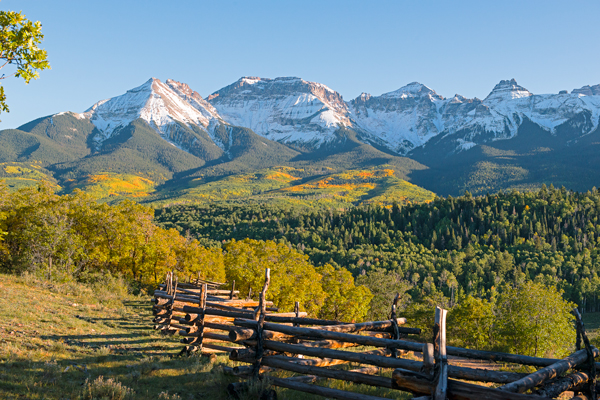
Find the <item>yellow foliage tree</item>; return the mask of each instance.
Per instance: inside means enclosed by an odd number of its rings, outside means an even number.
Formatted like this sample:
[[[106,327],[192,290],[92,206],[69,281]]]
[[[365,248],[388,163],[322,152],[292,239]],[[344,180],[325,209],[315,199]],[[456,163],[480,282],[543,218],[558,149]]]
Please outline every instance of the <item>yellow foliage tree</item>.
[[[218,282],[225,282],[226,278],[223,251],[220,249],[214,249],[203,247],[196,239],[185,239],[180,236],[180,238],[175,247],[175,251],[177,259],[178,270],[184,274],[190,276]]]
[[[301,309],[315,315],[322,306],[325,296],[321,283],[321,277],[316,271],[313,265],[308,261],[308,257],[285,245],[271,241],[261,241],[246,239],[242,241],[233,240],[225,245],[225,268],[228,281],[235,280],[237,288],[244,293],[251,289],[256,294],[260,292],[264,284],[264,271],[267,267],[271,269],[271,281],[267,297],[272,300],[277,307],[284,311],[293,311],[295,301],[299,301]]]

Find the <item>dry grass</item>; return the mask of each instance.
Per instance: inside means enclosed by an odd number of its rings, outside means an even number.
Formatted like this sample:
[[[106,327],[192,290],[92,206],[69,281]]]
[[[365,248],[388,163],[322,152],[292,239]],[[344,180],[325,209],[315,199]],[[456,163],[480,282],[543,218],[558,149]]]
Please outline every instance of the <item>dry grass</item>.
[[[90,286],[74,283],[47,283],[30,276],[20,277],[0,274],[0,399],[45,399],[70,400],[83,399],[132,400],[156,398],[163,400],[228,399],[226,388],[229,383],[240,380],[223,374],[222,366],[236,366],[242,364],[229,361],[226,354],[217,355],[216,359],[203,356],[177,356],[182,347],[177,337],[164,336],[152,329],[150,297],[128,295],[116,288],[104,289],[97,282]],[[318,384],[394,399],[406,399],[412,397],[406,393],[335,381],[326,381]],[[303,400],[320,399],[320,397],[275,387],[280,399]],[[285,378],[293,374],[282,372],[276,375]],[[346,369],[357,368],[349,364],[340,367]],[[382,375],[391,376],[391,369]]]

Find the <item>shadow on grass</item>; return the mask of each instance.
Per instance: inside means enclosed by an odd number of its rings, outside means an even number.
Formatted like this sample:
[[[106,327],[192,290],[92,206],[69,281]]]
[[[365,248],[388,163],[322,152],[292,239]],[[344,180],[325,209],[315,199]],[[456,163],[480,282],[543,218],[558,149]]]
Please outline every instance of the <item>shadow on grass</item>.
[[[78,399],[87,380],[92,382],[100,377],[110,378],[121,383],[135,392],[134,399],[158,398],[159,394],[163,392],[179,395],[181,399],[227,399],[225,388],[234,379],[225,376],[220,368],[209,363],[207,357],[135,357],[126,355],[111,354],[104,356],[91,355],[47,362],[36,362],[25,359],[16,359],[4,362],[0,369],[0,399],[8,398],[15,399]]]

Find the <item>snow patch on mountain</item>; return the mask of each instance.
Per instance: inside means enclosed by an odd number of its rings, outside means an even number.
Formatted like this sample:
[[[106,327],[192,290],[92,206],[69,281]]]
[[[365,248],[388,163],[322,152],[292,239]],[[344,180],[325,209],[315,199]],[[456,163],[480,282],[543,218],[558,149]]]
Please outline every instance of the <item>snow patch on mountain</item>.
[[[465,151],[488,140],[508,139],[515,136],[525,118],[556,135],[559,126],[570,122],[569,129],[577,130],[576,135],[585,135],[597,128],[600,120],[600,85],[586,86],[568,93],[534,95],[513,79],[500,81],[484,100],[467,98],[458,94],[450,98],[445,98],[423,84],[413,82],[397,90],[377,96],[364,93],[350,102],[345,102],[340,94],[325,85],[295,77],[270,78],[244,77],[212,94],[205,99],[187,85],[169,79],[164,83],[154,78],[120,96],[98,102],[82,114],[73,114],[79,118],[88,118],[97,128],[99,132],[94,139],[98,146],[117,131],[139,118],[143,119],[171,144],[185,150],[181,144],[183,136],[181,125],[196,126],[206,131],[214,144],[225,151],[230,147],[231,136],[225,144],[215,130],[220,124],[246,127],[266,138],[280,142],[309,144],[316,147],[336,139],[336,131],[344,126],[357,130],[363,139],[378,143],[402,155],[427,143],[434,137],[452,137],[457,144],[456,151]]]
[[[437,103],[444,99],[427,86],[414,82],[395,91],[376,97],[364,93],[349,103],[349,107],[353,120],[358,126],[384,142],[386,146],[397,152],[404,154],[414,148],[422,145],[438,134],[443,127],[443,122],[439,115],[439,107]]]
[[[116,131],[128,125],[140,117],[156,130],[167,140],[170,126],[178,122],[187,125],[193,124],[207,127],[212,119],[217,118],[215,110],[198,95],[191,92],[187,86],[171,80],[164,83],[155,78],[151,78],[141,86],[130,90],[120,96],[100,101],[85,111],[84,115],[94,124],[100,133],[93,139],[99,144],[108,138]]]
[[[414,82],[395,91],[378,96],[372,96],[364,93],[349,103],[353,120],[358,126],[379,138],[391,149],[403,154],[426,143],[432,138],[438,135],[447,136],[462,132],[463,137],[457,139],[457,151],[468,150],[481,141],[478,136],[485,134],[486,139],[499,140],[514,137],[525,118],[555,134],[557,127],[583,112],[590,112],[592,123],[582,127],[582,134],[587,134],[597,128],[600,117],[600,93],[600,85],[584,87],[569,94],[565,92],[558,94],[534,95],[512,79],[499,82],[484,100],[466,98],[459,95],[446,99],[424,85]]]
[[[214,93],[207,98],[210,103],[228,124],[248,127],[258,134],[272,140],[284,142],[297,142],[310,143],[318,146],[333,139],[335,131],[341,126],[347,126],[351,124],[347,116],[347,107],[340,94],[322,84],[307,81],[294,77],[287,77],[272,79],[252,77],[245,77],[232,84]]]

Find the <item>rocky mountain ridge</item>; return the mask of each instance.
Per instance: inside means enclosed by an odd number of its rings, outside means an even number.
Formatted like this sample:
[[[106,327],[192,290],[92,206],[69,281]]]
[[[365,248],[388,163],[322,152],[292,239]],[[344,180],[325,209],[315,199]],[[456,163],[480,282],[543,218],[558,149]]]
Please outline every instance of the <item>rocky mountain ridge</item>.
[[[600,118],[600,85],[586,86],[568,93],[535,95],[513,80],[504,80],[497,84],[485,99],[469,99],[457,94],[451,98],[445,98],[430,88],[417,82],[411,83],[395,91],[376,96],[364,93],[348,102],[337,92],[324,85],[294,77],[274,78],[244,77],[236,82],[204,98],[187,85],[169,79],[164,83],[154,78],[120,96],[98,102],[82,114],[80,118],[87,118],[99,129],[94,141],[98,145],[137,118],[143,119],[173,145],[182,147],[174,131],[180,126],[193,126],[207,132],[216,145],[223,149],[227,146],[213,130],[221,124],[248,128],[267,139],[290,145],[316,149],[339,138],[336,133],[341,127],[354,130],[362,142],[376,144],[396,154],[405,155],[428,144],[434,138],[452,142],[448,152],[455,153],[465,151],[478,144],[515,137],[524,120],[528,120],[554,135],[558,127],[566,124],[571,131],[569,141],[588,134],[597,128]]]

